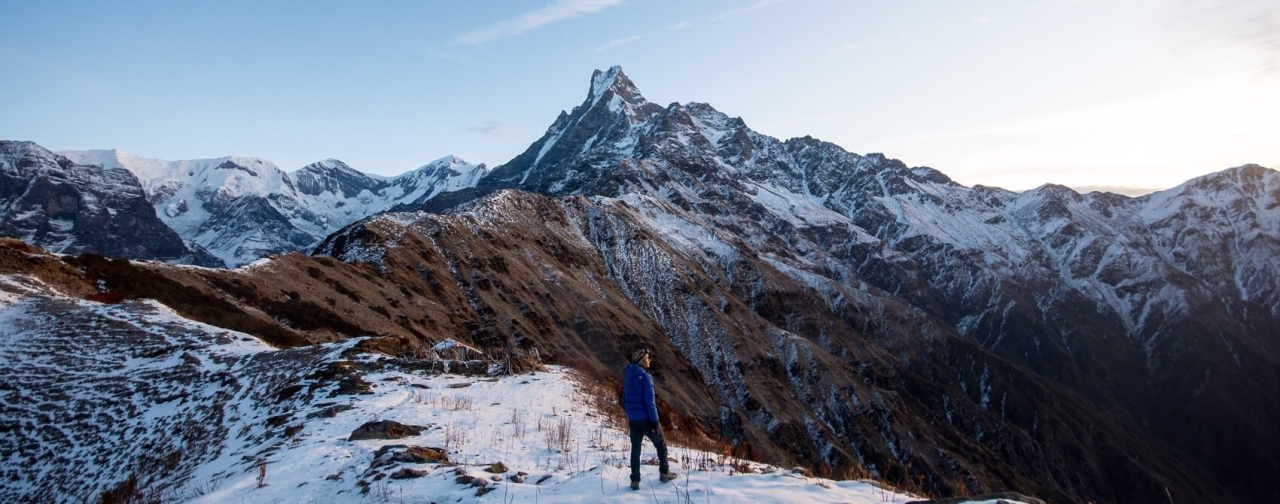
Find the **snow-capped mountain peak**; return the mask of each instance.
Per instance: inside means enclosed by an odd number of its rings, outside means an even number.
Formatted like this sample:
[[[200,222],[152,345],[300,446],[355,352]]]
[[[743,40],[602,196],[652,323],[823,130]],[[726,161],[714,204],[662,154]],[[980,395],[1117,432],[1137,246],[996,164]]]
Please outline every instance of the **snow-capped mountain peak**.
[[[357,197],[361,192],[367,190],[375,191],[387,185],[385,178],[363,173],[356,170],[339,160],[330,158],[325,160],[310,164],[292,173],[296,188],[300,193],[313,196],[317,196],[326,191],[343,198]]]
[[[597,70],[593,72],[592,82],[588,98],[580,107],[576,108],[573,115],[578,116],[578,121],[587,120],[591,124],[592,111],[603,107],[607,112],[601,111],[605,115],[620,115],[627,118],[629,123],[636,124],[645,121],[656,111],[660,111],[661,107],[646,100],[635,85],[623,72],[620,66],[615,66],[604,72]]]
[[[273,163],[259,158],[230,156],[212,159],[170,161],[145,158],[113,149],[64,152],[65,156],[78,163],[125,169],[137,176],[158,216],[181,236],[191,249],[209,253],[233,268],[269,254],[309,250],[331,232],[354,221],[386,210],[393,206],[426,199],[442,191],[455,191],[472,185],[487,172],[484,165],[473,165],[455,156],[446,156],[392,179],[360,172],[336,158],[315,162],[288,174]]]
[[[448,155],[432,161],[413,171],[414,172],[420,172],[426,170],[437,170],[442,168],[446,168],[458,171],[464,171],[475,165],[464,160],[454,155]],[[482,164],[478,166],[484,166]]]
[[[589,92],[588,105],[594,105],[610,93],[620,98],[623,102],[634,105],[642,105],[647,102],[639,91],[622,70],[621,66],[613,66],[606,71],[594,70],[592,77],[592,83]]]

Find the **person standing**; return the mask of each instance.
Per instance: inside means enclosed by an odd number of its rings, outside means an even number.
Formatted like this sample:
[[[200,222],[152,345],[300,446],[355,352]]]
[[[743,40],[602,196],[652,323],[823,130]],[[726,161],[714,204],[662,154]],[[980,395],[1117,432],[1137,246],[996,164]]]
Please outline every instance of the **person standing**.
[[[653,378],[644,370],[650,366],[650,357],[648,351],[642,348],[632,353],[629,366],[626,366],[623,384],[623,403],[629,422],[631,446],[630,463],[631,472],[630,477],[632,490],[640,490],[640,455],[643,438],[647,437],[655,446],[659,463],[660,481],[665,482],[675,479],[676,475],[670,472],[665,441],[660,425],[656,405]]]

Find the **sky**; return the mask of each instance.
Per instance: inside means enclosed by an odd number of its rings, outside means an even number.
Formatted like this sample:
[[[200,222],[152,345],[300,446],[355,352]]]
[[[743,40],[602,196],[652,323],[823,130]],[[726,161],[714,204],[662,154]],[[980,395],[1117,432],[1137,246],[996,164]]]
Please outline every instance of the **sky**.
[[[497,167],[537,141],[561,110],[570,110],[585,99],[593,70],[620,65],[648,100],[661,104],[706,102],[761,133],[783,139],[809,135],[858,153],[880,152],[914,166],[933,166],[959,182],[1025,190],[1049,183],[1138,194],[1177,185],[1189,178],[1248,163],[1280,167],[1280,3],[1273,0],[1044,0],[974,1],[750,0],[569,0],[361,3],[332,1],[94,2],[0,0],[0,139],[33,141],[53,150],[119,149],[144,157],[172,160],[236,156],[262,157],[289,171],[326,158],[337,158],[359,170],[390,177],[447,155]]]

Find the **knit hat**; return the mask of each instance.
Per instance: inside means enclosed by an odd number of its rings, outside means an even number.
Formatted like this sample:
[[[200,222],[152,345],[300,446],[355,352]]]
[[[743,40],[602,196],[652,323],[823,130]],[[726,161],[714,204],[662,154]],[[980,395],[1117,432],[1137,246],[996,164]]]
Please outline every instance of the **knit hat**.
[[[637,350],[632,353],[630,362],[637,364],[644,360],[645,357],[649,355],[649,353],[646,349],[642,348]]]

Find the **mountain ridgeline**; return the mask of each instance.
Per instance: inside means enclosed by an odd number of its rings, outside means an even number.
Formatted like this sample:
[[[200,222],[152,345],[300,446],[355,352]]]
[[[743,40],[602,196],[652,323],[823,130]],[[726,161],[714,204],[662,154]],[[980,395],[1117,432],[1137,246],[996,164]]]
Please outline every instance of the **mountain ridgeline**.
[[[1175,188],[1137,198],[1048,186],[1022,193],[956,184],[940,172],[876,154],[858,155],[809,137],[781,140],[762,135],[706,104],[650,104],[618,66],[594,75],[585,102],[560,116],[523,154],[491,170],[448,157],[396,178],[369,177],[333,159],[288,174],[252,157],[163,163],[108,150],[55,155],[28,143],[3,142],[5,234],[60,252],[140,258],[213,257],[191,263],[241,265],[267,253],[298,251],[234,270],[183,268],[86,256],[63,258],[92,280],[127,297],[152,297],[205,322],[257,334],[282,347],[370,334],[394,337],[407,346],[452,337],[492,352],[537,351],[547,359],[611,371],[640,344],[653,350],[660,399],[679,421],[671,426],[717,434],[760,458],[851,474],[863,469],[889,481],[944,496],[1010,489],[1060,502],[1275,501],[1280,492],[1280,276],[1280,173],[1251,164],[1200,177]],[[125,250],[69,232],[81,225],[31,180],[105,180],[113,176],[142,223],[156,222],[175,252]]]

